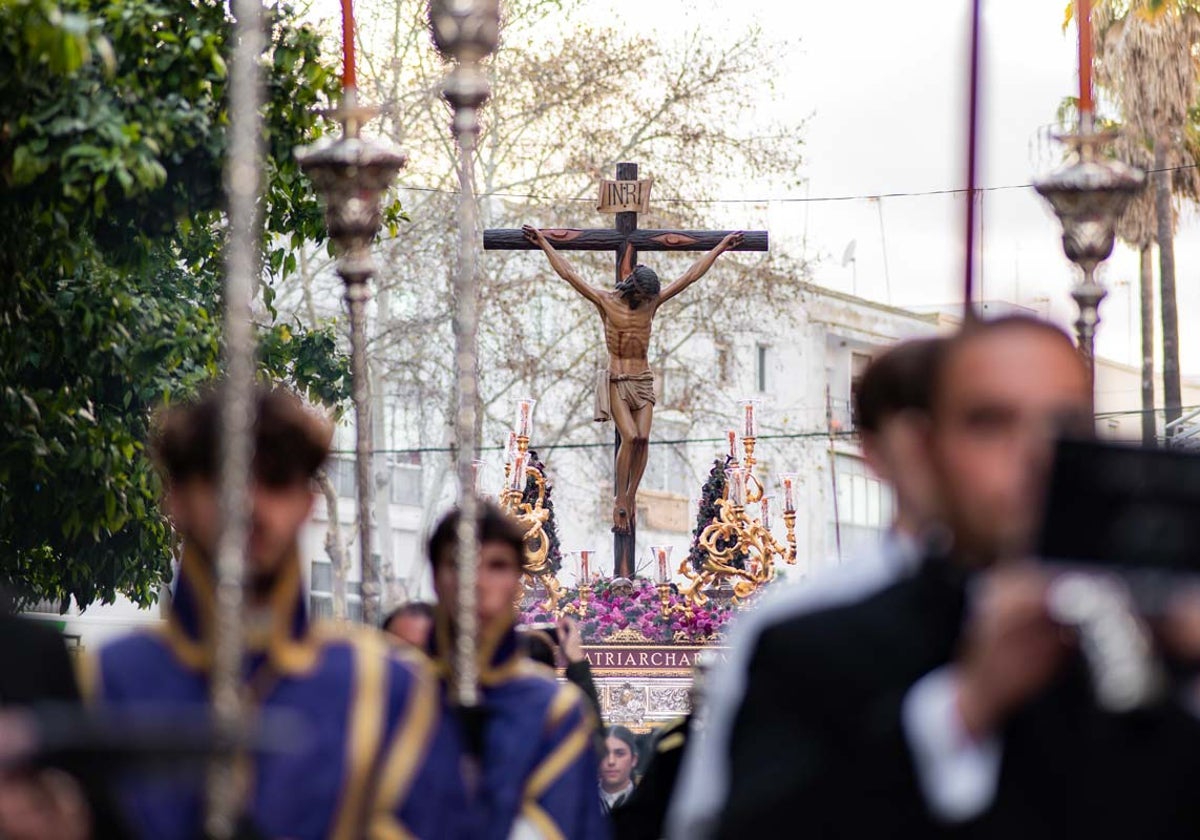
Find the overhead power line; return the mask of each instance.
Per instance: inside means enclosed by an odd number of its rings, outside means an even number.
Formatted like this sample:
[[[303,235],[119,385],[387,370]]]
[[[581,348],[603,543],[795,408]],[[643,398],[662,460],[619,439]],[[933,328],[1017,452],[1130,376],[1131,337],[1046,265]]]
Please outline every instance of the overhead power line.
[[[967,192],[967,188],[945,188],[923,191],[902,191],[832,196],[788,196],[753,198],[693,198],[675,197],[655,198],[656,202],[667,204],[752,204],[791,203],[802,204],[878,200],[888,198],[903,198],[948,195],[960,195]],[[530,193],[496,191],[479,193],[477,197],[515,198],[542,201],[558,201],[595,203],[595,197],[559,197]],[[1032,189],[1033,183],[1019,183],[975,188],[978,193]],[[458,190],[435,187],[400,185],[403,190],[457,195]],[[1197,168],[1197,163],[1180,166],[1146,170],[1149,175],[1159,172],[1171,172]]]
[[[542,447],[530,445],[530,449],[540,453],[563,449],[613,449],[612,441],[604,442],[573,443],[550,445]],[[376,454],[405,454],[450,453],[455,451],[455,447],[444,446],[440,447],[424,447],[389,449],[375,449]],[[756,441],[775,440],[790,440],[814,438],[828,438],[831,434],[827,431],[817,431],[785,434],[763,434],[756,437]],[[727,437],[688,438],[669,440],[650,440],[649,446],[664,446],[709,443],[727,444]],[[500,445],[478,447],[477,451],[483,452],[494,451],[502,451],[507,447]],[[851,431],[833,432],[835,438],[852,438],[858,433]],[[331,450],[331,454],[354,454],[353,450],[340,450]]]

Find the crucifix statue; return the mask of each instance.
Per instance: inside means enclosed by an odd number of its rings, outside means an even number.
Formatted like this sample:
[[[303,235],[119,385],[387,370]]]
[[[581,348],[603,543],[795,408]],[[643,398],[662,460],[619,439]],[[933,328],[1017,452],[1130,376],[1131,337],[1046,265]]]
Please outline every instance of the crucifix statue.
[[[537,229],[529,225],[519,230],[496,229],[484,231],[484,249],[542,249],[555,272],[600,310],[610,362],[597,376],[596,420],[614,420],[618,434],[613,517],[615,577],[633,578],[637,490],[648,459],[648,441],[655,399],[654,378],[647,357],[652,322],[659,306],[701,278],[726,250],[766,251],[768,242],[767,232],[637,230],[637,215],[648,208],[650,181],[637,181],[637,164],[617,164],[617,181],[605,181],[601,189],[601,211],[617,212],[615,229]],[[562,250],[615,250],[617,286],[609,291],[586,282],[563,257]],[[674,251],[707,251],[686,272],[663,289],[655,271],[636,263],[637,250]]]

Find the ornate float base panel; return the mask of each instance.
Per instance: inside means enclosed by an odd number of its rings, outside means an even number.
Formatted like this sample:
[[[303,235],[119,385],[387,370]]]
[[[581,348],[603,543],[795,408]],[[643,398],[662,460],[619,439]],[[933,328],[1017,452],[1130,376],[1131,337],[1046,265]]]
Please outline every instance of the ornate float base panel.
[[[646,732],[689,713],[691,709],[690,694],[696,660],[702,654],[722,659],[726,652],[725,648],[695,645],[610,644],[584,647],[593,672],[606,725],[620,724],[636,732]]]

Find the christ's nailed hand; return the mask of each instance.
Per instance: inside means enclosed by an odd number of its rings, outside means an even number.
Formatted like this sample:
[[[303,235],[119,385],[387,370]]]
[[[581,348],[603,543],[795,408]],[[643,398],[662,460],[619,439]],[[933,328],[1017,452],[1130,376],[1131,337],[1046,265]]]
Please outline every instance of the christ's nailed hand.
[[[521,230],[527,240],[543,248],[546,242],[544,237],[540,230],[530,225],[524,225]]]
[[[739,247],[744,243],[744,234],[740,231],[736,231],[727,235],[722,242],[723,247],[727,250]]]

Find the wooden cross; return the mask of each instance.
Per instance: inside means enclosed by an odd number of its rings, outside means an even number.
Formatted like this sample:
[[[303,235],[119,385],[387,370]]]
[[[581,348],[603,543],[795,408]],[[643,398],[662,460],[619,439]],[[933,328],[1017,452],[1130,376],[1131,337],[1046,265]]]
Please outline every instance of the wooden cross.
[[[732,231],[662,230],[641,230],[637,228],[638,211],[616,213],[615,227],[606,229],[542,229],[544,235],[559,251],[613,251],[615,255],[615,281],[620,282],[636,263],[638,251],[709,251]],[[628,533],[614,533],[614,576],[633,579],[635,570],[635,534],[632,527]],[[533,250],[538,247],[527,240],[520,229],[490,229],[484,231],[484,250]],[[744,231],[744,241],[735,251],[768,251],[768,233],[764,231]],[[617,184],[629,185],[637,181],[638,167],[637,163],[618,163],[616,169]],[[644,197],[638,204],[645,208],[646,202]],[[617,434],[617,446],[621,442]]]

